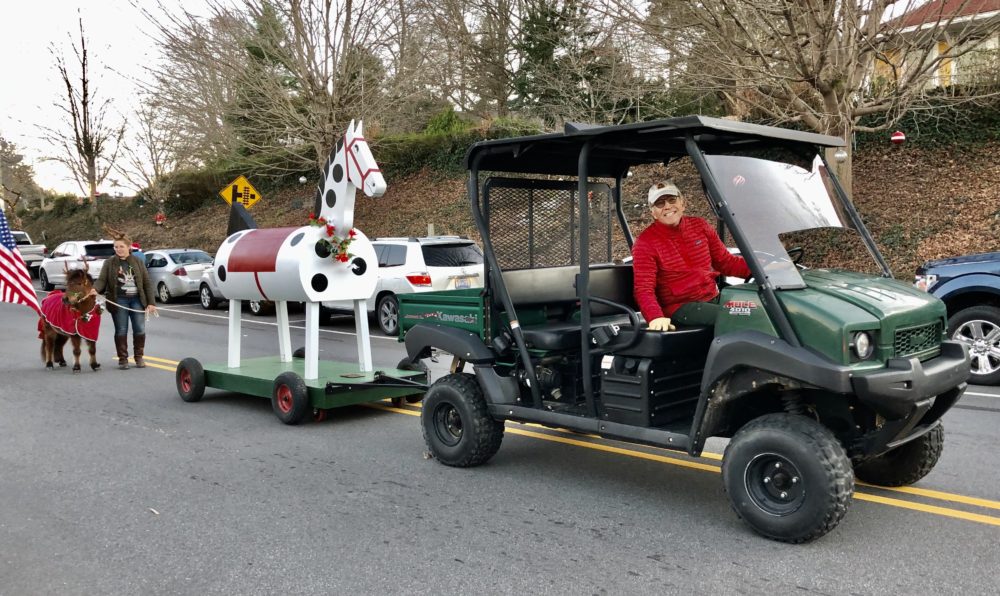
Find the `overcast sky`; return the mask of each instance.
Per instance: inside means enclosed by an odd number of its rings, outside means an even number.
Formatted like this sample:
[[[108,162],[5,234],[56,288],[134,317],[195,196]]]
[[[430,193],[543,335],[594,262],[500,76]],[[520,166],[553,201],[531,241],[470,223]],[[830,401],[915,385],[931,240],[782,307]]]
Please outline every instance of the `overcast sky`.
[[[61,163],[42,161],[46,157],[56,155],[57,148],[43,142],[40,126],[64,127],[59,109],[53,106],[53,102],[62,100],[65,89],[61,89],[51,49],[65,53],[71,74],[76,63],[71,44],[79,37],[78,19],[82,18],[89,46],[92,86],[99,98],[112,98],[114,108],[110,115],[114,122],[127,115],[131,109],[136,88],[135,79],[143,77],[143,66],[156,59],[155,49],[147,34],[151,27],[130,0],[0,0],[0,134],[18,146],[35,169],[37,182],[43,187],[65,192],[81,193],[71,174]],[[198,7],[204,5],[204,0],[186,0],[169,4]],[[111,192],[119,190],[131,195],[131,189],[114,189],[107,180],[100,190]],[[142,4],[154,8],[156,3],[148,1]],[[107,178],[121,178],[113,173]]]

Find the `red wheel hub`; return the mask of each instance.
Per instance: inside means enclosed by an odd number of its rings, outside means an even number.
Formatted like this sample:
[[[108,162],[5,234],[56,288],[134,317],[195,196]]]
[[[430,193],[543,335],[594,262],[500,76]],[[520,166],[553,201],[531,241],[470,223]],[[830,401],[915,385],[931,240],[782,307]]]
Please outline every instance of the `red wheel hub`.
[[[280,385],[277,390],[277,401],[279,409],[284,413],[287,413],[291,411],[293,403],[293,397],[290,388],[286,385]]]
[[[180,371],[180,382],[181,388],[184,393],[188,393],[191,391],[192,383],[192,379],[190,371],[186,367]]]

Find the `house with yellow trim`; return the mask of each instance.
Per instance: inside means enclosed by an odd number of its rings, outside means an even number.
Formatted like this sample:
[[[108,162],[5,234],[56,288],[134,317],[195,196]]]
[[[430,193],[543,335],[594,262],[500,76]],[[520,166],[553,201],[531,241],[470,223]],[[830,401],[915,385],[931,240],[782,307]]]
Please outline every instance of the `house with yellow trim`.
[[[890,40],[874,64],[874,85],[906,84],[917,78],[923,79],[925,88],[960,86],[1000,86],[1000,0],[931,0],[886,23],[883,29]]]

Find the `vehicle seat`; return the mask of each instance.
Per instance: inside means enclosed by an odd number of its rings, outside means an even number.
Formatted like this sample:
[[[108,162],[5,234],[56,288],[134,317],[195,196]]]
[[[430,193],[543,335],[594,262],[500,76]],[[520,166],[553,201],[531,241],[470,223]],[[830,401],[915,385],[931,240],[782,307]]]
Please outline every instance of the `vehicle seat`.
[[[611,353],[618,355],[659,359],[707,354],[714,335],[714,328],[710,326],[677,326],[676,331],[668,332],[659,332],[641,328],[638,332],[641,336],[635,345],[622,349],[615,349],[614,344],[623,345],[628,343],[636,331],[627,325],[620,328],[618,337],[610,347]]]

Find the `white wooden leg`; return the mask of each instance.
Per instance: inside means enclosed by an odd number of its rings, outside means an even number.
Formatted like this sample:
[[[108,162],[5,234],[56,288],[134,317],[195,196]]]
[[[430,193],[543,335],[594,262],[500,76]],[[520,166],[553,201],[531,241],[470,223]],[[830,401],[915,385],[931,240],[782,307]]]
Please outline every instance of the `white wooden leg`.
[[[291,362],[292,358],[289,323],[287,305],[287,301],[278,301],[276,304],[276,310],[278,330],[279,356],[281,362]]]
[[[306,302],[305,343],[305,358],[304,379],[311,380],[318,378],[318,343],[319,321],[319,303],[315,302]]]
[[[229,308],[229,326],[228,349],[228,360],[227,364],[229,368],[235,368],[240,366],[241,346],[241,300],[231,298]]]
[[[359,360],[359,364],[361,372],[369,372],[373,371],[368,315],[366,306],[367,300],[354,300],[354,315],[356,326],[357,347]]]

